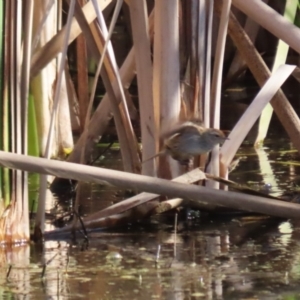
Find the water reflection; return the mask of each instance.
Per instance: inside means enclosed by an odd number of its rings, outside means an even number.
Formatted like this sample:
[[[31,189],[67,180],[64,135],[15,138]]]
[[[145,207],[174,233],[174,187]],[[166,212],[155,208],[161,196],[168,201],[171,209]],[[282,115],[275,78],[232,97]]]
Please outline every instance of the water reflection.
[[[300,222],[289,222],[281,220],[271,220],[251,223],[241,226],[234,220],[213,220],[207,219],[196,223],[187,230],[177,233],[176,240],[172,228],[151,233],[140,230],[133,233],[91,233],[89,248],[82,252],[80,241],[76,246],[66,242],[47,241],[43,247],[36,245],[17,247],[13,249],[1,249],[1,272],[0,276],[2,296],[10,292],[17,298],[27,299],[27,296],[36,299],[135,299],[282,299],[291,292],[297,295],[298,283],[300,276],[300,245],[299,241],[300,229]],[[44,276],[41,278],[44,264],[48,264]],[[8,265],[13,266],[7,277]],[[159,260],[157,258],[157,250],[160,246]]]

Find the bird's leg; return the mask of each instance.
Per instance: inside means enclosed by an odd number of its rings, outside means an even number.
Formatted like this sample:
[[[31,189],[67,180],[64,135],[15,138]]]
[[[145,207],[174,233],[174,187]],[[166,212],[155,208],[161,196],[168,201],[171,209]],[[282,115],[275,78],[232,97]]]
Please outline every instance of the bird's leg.
[[[185,167],[185,171],[188,172],[192,170],[193,168],[193,158],[188,158],[184,159],[181,159],[179,162],[181,165]]]

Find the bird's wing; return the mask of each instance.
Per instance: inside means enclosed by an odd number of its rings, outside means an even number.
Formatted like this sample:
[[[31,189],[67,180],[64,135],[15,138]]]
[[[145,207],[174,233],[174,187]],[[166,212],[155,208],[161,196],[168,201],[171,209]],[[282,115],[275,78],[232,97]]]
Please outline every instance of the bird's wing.
[[[182,126],[177,130],[177,134],[179,135],[188,134],[199,134],[199,131],[201,134],[201,130],[202,128],[198,126],[194,125],[184,125],[186,126]]]
[[[184,142],[185,141],[181,141],[181,139],[184,135],[185,136],[184,140],[186,141],[191,138],[194,138],[195,136],[199,136],[199,129],[197,126],[191,125],[187,125],[189,126],[183,126],[178,129],[178,127],[174,134],[165,139],[164,143],[166,148],[170,150],[176,151],[180,145],[180,144]]]

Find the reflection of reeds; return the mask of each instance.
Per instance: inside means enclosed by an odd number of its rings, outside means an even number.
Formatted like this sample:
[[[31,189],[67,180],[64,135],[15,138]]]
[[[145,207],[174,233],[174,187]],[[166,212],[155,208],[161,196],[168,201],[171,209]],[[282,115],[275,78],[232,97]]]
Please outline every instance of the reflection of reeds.
[[[1,276],[1,286],[4,287],[9,284],[13,290],[18,291],[23,294],[29,294],[31,291],[31,286],[30,279],[31,275],[30,268],[30,245],[23,245],[21,246],[16,246],[1,248],[0,253]]]

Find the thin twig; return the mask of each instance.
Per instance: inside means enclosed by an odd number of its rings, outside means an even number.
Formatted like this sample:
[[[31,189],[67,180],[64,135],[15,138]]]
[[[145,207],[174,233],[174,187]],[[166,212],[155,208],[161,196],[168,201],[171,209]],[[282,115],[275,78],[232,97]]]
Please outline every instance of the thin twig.
[[[160,256],[161,247],[160,243],[157,248],[157,251],[155,261],[155,265],[157,268],[159,260]]]
[[[102,156],[111,148],[114,143],[115,142],[111,142],[102,152],[98,155],[97,156],[93,161],[88,164],[91,165],[92,165]]]
[[[41,274],[41,278],[45,278],[44,277],[46,270],[47,265],[49,265],[54,259],[58,254],[57,252],[53,257],[48,260],[43,266],[43,269]]]
[[[81,217],[75,209],[74,212],[74,213],[79,220],[82,227],[84,238],[87,242],[89,240],[88,238],[88,234],[86,230],[85,226]]]
[[[175,216],[174,227],[174,258],[176,258],[176,252],[177,236],[177,231],[178,219],[178,215],[176,212]]]
[[[9,265],[9,267],[6,274],[6,279],[8,280],[12,269],[12,265]]]

